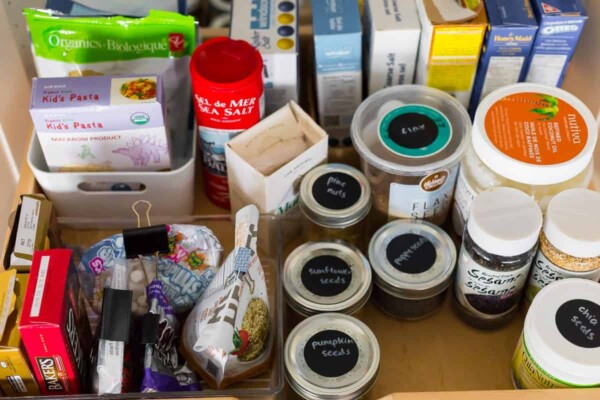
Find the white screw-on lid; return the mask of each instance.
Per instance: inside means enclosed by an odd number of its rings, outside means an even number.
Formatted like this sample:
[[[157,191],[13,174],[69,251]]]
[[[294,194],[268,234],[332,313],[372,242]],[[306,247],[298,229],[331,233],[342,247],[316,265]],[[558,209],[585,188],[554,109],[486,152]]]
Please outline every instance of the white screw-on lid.
[[[600,193],[585,189],[571,189],[557,194],[550,202],[546,214],[544,225],[544,233],[553,246],[562,252],[575,257],[583,258],[600,256]]]
[[[523,192],[512,188],[500,187],[490,189],[478,195],[473,201],[467,225],[468,232],[475,243],[489,253],[502,256],[514,256],[522,254],[534,247],[537,242],[543,220],[541,210],[535,201]]]
[[[531,83],[518,83],[497,89],[484,98],[478,107],[474,120],[472,135],[472,142],[475,152],[485,165],[497,174],[514,181],[531,185],[546,185],[555,184],[569,180],[581,173],[590,163],[597,140],[597,125],[592,112],[575,96],[562,89]]]
[[[573,278],[554,282],[541,290],[534,299],[525,319],[524,334],[525,344],[528,351],[537,364],[549,374],[572,385],[584,386],[600,384],[600,283],[581,279]]]

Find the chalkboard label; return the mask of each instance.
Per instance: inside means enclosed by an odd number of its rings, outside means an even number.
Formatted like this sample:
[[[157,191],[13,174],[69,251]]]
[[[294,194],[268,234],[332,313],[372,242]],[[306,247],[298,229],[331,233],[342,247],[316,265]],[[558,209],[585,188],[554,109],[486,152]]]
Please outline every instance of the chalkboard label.
[[[322,206],[334,210],[340,210],[349,208],[358,202],[362,194],[362,189],[359,181],[352,176],[348,174],[340,172],[331,172],[323,175],[316,179],[313,185],[312,190],[313,198]]]
[[[326,330],[313,335],[306,344],[304,350],[304,358],[309,368],[316,373],[322,376],[330,378],[340,377],[350,372],[356,366],[359,356],[359,349],[355,342],[349,335],[337,330]]]
[[[343,292],[349,287],[352,280],[352,271],[348,263],[338,257],[330,255],[322,255],[310,259],[304,266],[301,272],[301,279],[304,286],[312,293],[319,296],[328,297],[335,296]]]
[[[403,273],[414,274],[422,273],[430,269],[434,264],[437,257],[437,253],[433,244],[425,237],[417,234],[407,233],[398,236],[391,240],[386,249],[386,255],[388,260],[392,266]]]
[[[575,299],[562,304],[557,311],[555,319],[556,325],[562,336],[574,345],[585,348],[596,348],[600,347],[600,305],[588,300],[580,299]]]

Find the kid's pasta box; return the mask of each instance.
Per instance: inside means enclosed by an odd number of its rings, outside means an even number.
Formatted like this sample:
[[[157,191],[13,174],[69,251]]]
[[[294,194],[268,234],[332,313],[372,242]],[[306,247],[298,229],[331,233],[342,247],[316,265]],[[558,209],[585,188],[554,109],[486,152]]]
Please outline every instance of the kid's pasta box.
[[[75,267],[71,260],[72,251],[65,248],[34,252],[29,282],[25,296],[19,330],[40,390],[43,395],[67,395],[85,392],[88,380],[89,366],[87,361],[90,350],[91,331]]]

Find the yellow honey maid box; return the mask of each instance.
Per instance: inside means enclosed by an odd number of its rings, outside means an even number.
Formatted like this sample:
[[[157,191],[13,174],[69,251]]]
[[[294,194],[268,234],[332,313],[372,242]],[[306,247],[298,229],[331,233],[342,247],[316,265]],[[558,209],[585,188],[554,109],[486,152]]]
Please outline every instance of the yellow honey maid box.
[[[28,274],[18,274],[14,269],[0,273],[0,386],[5,396],[31,396],[40,394],[34,377],[28,363],[26,354],[23,347],[18,327],[29,276]]]

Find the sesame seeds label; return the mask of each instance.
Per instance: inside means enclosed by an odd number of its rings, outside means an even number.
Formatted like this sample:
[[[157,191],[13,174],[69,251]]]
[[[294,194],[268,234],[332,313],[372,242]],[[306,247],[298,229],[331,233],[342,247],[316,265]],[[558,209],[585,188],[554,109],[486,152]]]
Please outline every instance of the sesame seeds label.
[[[345,375],[352,371],[357,364],[359,359],[359,349],[353,338],[343,332],[336,330],[324,330],[313,335],[307,342],[304,348],[304,356],[307,366],[314,372],[324,377],[333,378]]]

